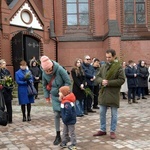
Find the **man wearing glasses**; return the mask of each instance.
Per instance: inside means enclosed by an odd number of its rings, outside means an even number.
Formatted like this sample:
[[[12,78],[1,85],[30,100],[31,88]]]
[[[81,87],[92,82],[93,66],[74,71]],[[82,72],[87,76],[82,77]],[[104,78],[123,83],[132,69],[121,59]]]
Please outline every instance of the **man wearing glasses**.
[[[87,56],[84,56],[84,59],[82,65],[85,75],[87,84],[87,88],[89,88],[93,93],[94,86],[95,74],[95,70],[93,66],[91,64],[91,59],[89,55],[85,55]],[[91,113],[93,113],[97,111],[93,111],[92,108],[92,102],[93,104],[92,100],[93,101],[91,97],[92,96],[88,96],[85,98],[84,107],[84,112],[85,110],[84,114],[87,115],[89,111]]]

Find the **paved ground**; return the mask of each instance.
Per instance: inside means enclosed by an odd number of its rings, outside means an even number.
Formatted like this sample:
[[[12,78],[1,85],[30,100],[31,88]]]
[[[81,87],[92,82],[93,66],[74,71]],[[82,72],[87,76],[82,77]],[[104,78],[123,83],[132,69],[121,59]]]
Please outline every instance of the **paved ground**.
[[[108,109],[107,122],[107,127],[108,131],[106,136],[100,137],[93,137],[92,135],[99,130],[99,112],[97,109],[97,113],[91,114],[77,119],[76,129],[77,139],[77,148],[80,150],[119,150],[117,149],[124,150],[150,150],[150,97],[146,100],[139,100],[139,104],[133,104],[129,105],[126,100],[121,100],[121,106],[119,110],[119,115],[117,133],[117,139],[113,140],[109,138],[110,113],[110,109]],[[54,124],[53,114],[51,104],[47,105],[44,100],[36,100],[35,104],[32,107],[32,122],[22,122],[22,117],[19,105],[13,104],[13,124],[10,124],[5,127],[0,126],[0,150],[59,150],[61,146],[55,146],[52,144],[55,137],[55,133]]]

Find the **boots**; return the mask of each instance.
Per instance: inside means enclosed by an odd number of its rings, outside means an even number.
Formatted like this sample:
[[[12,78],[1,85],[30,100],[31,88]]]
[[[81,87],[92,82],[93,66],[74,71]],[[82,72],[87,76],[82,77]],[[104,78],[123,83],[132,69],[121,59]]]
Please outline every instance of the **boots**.
[[[125,92],[122,92],[123,99],[127,99],[125,95]]]
[[[133,98],[133,103],[138,103],[138,101],[134,99]]]
[[[54,142],[52,143],[55,145],[57,145],[61,143],[60,131],[57,131],[57,134]]]

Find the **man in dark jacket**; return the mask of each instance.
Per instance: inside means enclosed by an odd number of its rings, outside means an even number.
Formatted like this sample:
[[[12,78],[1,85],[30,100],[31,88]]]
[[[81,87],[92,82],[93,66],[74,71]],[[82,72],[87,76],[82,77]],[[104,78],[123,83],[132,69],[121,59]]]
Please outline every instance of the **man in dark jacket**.
[[[128,103],[131,104],[131,102],[132,104],[131,99],[133,99],[133,103],[138,103],[135,99],[136,91],[138,83],[137,82],[137,70],[134,66],[134,62],[131,60],[129,60],[128,63],[130,65],[127,66],[125,70],[125,74],[127,78],[128,92]]]
[[[91,59],[90,56],[86,55],[84,58],[84,60],[82,64],[82,67],[84,71],[87,84],[87,88],[89,88],[93,93],[94,87],[95,74],[95,70],[94,67],[89,63],[91,63]],[[91,96],[87,96],[84,102],[85,108],[85,114],[88,112],[92,112],[90,113],[96,112],[92,110],[92,100]]]
[[[93,135],[94,136],[102,136],[107,134],[106,131],[106,116],[107,108],[110,107],[111,109],[111,118],[110,137],[111,139],[115,139],[116,137],[115,133],[117,125],[117,120],[118,110],[120,102],[120,90],[121,86],[124,82],[125,81],[125,77],[124,72],[120,63],[116,58],[116,51],[111,49],[106,51],[106,57],[107,63],[100,68],[100,70],[96,76],[95,82],[101,85],[101,89],[99,93],[100,114],[100,126],[101,124],[100,131]]]

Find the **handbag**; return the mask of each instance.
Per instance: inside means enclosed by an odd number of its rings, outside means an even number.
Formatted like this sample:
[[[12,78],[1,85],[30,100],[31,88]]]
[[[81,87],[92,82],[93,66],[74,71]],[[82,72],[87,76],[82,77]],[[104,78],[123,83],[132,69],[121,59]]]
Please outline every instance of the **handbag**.
[[[30,84],[28,84],[27,89],[28,92],[28,96],[32,96],[37,95],[37,91],[32,83]]]
[[[53,80],[55,79],[55,75],[53,75],[49,83],[47,84],[46,88],[49,92],[51,89]]]
[[[0,125],[5,126],[7,125],[8,120],[8,116],[7,112],[0,110]]]
[[[0,125],[5,126],[7,125],[8,119],[8,115],[6,111],[5,113],[5,102],[2,91],[0,89]]]

